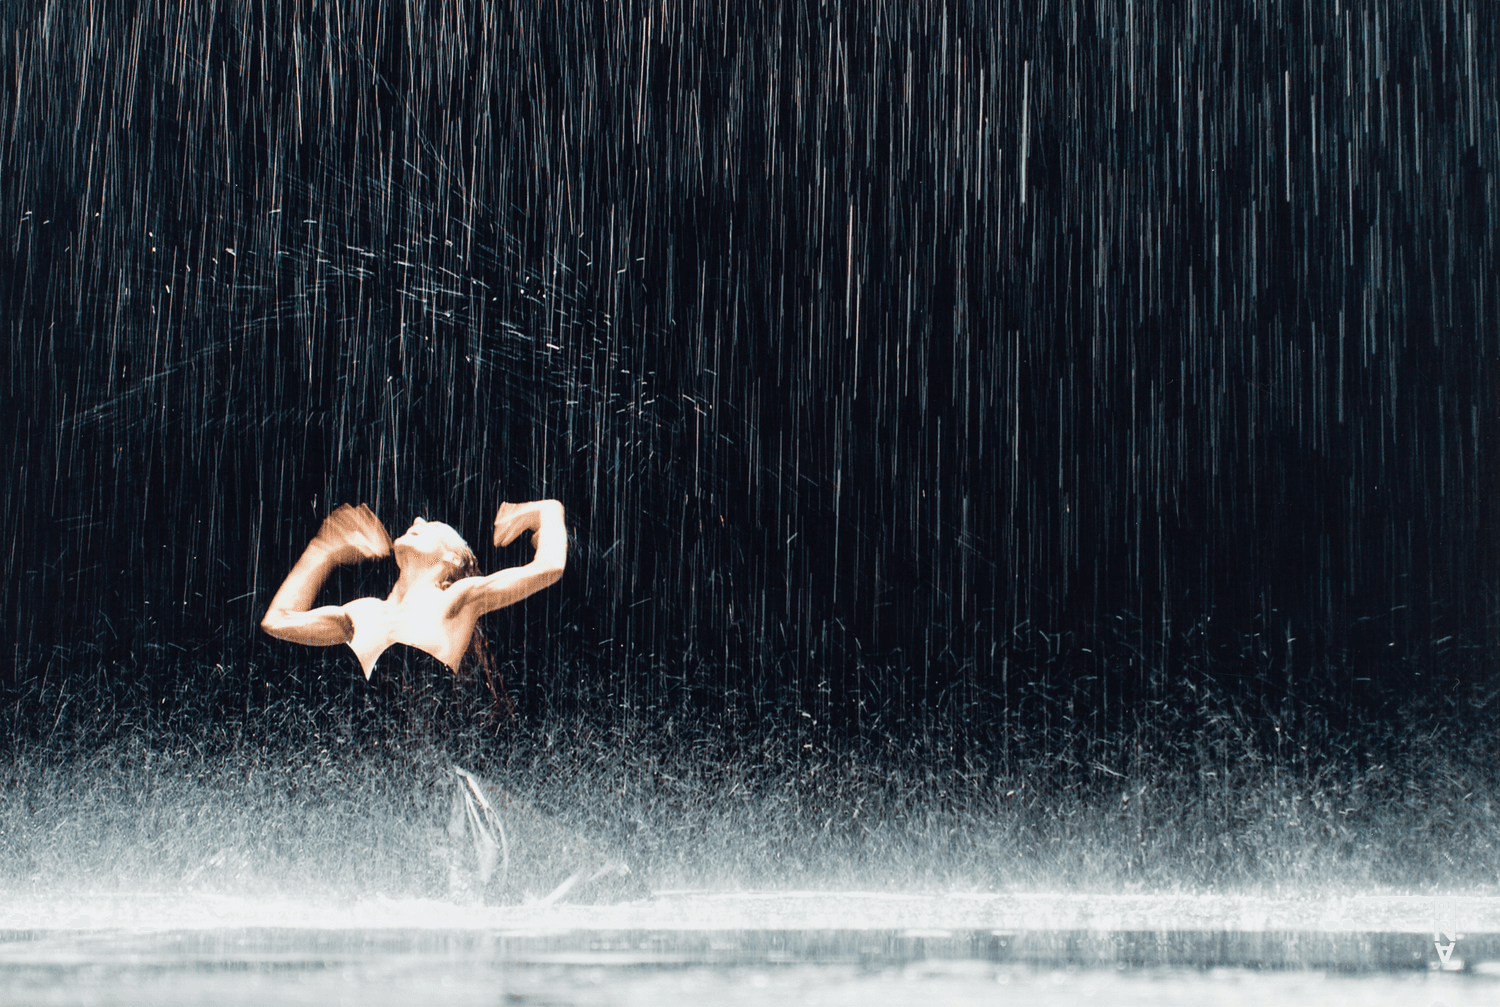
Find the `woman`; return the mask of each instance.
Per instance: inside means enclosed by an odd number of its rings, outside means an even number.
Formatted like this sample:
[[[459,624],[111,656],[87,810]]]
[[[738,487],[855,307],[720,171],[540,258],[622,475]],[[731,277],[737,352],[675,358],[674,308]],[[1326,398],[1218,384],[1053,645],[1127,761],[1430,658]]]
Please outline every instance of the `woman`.
[[[500,548],[531,530],[535,556],[531,563],[481,576],[469,546],[451,526],[417,517],[407,532],[394,541],[367,506],[340,505],[325,521],[275,595],[260,627],[274,638],[315,646],[350,645],[369,681],[379,656],[394,644],[407,644],[435,657],[456,674],[471,645],[481,615],[515,603],[557,582],[566,564],[567,536],[563,506],[555,500],[500,505],[494,522],[493,543]],[[311,607],[319,590],[334,567],[387,556],[394,553],[400,574],[387,598],[361,598],[343,605]]]
[[[494,522],[493,543],[502,548],[530,530],[535,554],[531,563],[481,576],[472,550],[452,526],[419,518],[394,542],[368,506],[341,505],[326,519],[273,598],[260,627],[273,638],[314,646],[346,644],[353,650],[370,685],[365,704],[375,731],[369,741],[393,753],[419,751],[474,710],[457,687],[465,656],[479,643],[478,656],[489,681],[489,670],[477,624],[482,614],[511,605],[557,582],[566,564],[567,536],[563,506],[555,500],[500,505]],[[503,828],[477,777],[454,765],[445,772],[453,789],[447,834],[457,847],[472,845],[478,868],[461,869],[454,846],[448,849],[450,893],[474,897],[478,892],[465,875],[472,870],[482,891],[502,856],[508,862]],[[393,554],[400,571],[395,586],[384,599],[366,597],[341,605],[312,607],[317,594],[333,568]],[[447,670],[426,668],[423,661],[388,659],[375,668],[382,655],[399,644],[431,656]]]

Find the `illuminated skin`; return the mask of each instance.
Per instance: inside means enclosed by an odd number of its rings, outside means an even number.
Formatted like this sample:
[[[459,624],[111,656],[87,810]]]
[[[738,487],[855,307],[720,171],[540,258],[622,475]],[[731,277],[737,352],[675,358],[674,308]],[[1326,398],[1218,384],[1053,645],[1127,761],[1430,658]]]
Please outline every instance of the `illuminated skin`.
[[[395,542],[367,506],[340,505],[325,521],[271,601],[260,628],[275,638],[315,646],[349,645],[359,659],[367,680],[379,655],[396,642],[421,649],[456,671],[469,645],[477,621],[483,614],[515,603],[557,582],[566,564],[567,538],[564,509],[556,500],[501,504],[494,522],[493,543],[505,547],[530,530],[535,554],[531,563],[482,576],[459,577],[472,555],[461,536],[448,525],[419,518]],[[311,607],[320,588],[333,568],[393,554],[400,572],[396,584],[386,598],[363,597],[343,605]]]

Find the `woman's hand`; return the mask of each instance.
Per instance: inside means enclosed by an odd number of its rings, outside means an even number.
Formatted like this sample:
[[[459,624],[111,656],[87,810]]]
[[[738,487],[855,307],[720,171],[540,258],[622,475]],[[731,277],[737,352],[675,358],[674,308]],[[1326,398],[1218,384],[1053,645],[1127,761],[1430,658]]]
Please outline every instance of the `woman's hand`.
[[[343,565],[387,557],[392,553],[392,540],[382,524],[365,503],[358,507],[342,504],[326,518],[308,549],[319,549],[333,563]]]
[[[560,526],[564,516],[562,505],[553,499],[519,504],[502,502],[497,512],[494,524],[493,544],[498,547],[508,546],[527,531],[533,532],[532,541],[533,548],[539,547],[539,534],[546,520],[555,517]]]
[[[497,547],[504,547],[510,545],[522,534],[527,531],[533,532],[533,546],[535,546],[535,534],[540,527],[540,515],[535,503],[520,504],[505,502],[500,505],[494,521],[493,544]]]

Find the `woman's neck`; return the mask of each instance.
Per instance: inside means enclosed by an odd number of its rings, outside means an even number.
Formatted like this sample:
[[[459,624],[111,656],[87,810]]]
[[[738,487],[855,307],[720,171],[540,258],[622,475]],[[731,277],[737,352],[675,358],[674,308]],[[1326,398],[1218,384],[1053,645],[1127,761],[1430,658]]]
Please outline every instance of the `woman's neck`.
[[[401,569],[397,580],[387,600],[399,603],[414,591],[419,591],[431,588],[441,589],[447,572],[441,565],[436,565],[429,567],[410,567]]]

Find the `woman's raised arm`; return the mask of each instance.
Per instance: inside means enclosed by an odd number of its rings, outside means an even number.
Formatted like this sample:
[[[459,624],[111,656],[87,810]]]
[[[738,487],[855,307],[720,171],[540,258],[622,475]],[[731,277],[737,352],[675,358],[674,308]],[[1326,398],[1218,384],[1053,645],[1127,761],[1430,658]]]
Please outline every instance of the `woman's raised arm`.
[[[391,538],[366,505],[355,508],[345,504],[337,508],[324,522],[276,593],[260,625],[265,632],[276,638],[312,646],[328,646],[350,642],[354,633],[354,624],[342,606],[325,606],[314,609],[312,604],[328,575],[337,566],[388,556],[391,551]]]
[[[563,506],[555,499],[517,504],[505,503],[500,506],[495,519],[493,541],[496,546],[509,545],[527,531],[531,531],[535,555],[529,564],[498,571],[485,577],[466,578],[452,585],[457,589],[456,606],[475,606],[480,614],[511,605],[557,582],[565,569],[568,537]]]

